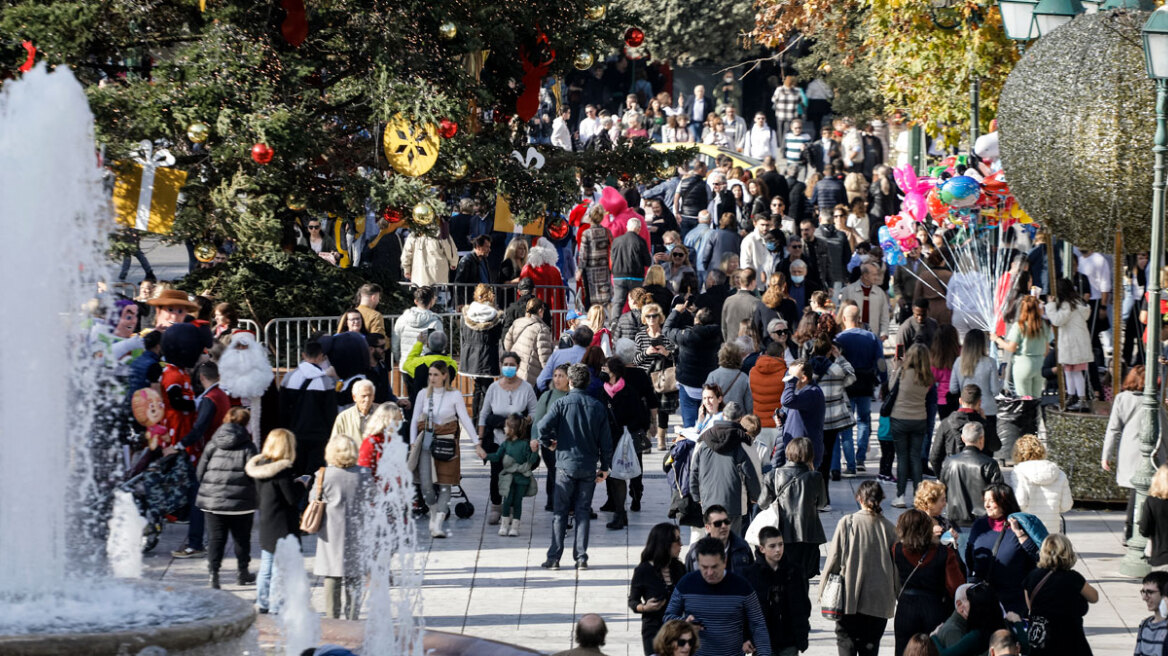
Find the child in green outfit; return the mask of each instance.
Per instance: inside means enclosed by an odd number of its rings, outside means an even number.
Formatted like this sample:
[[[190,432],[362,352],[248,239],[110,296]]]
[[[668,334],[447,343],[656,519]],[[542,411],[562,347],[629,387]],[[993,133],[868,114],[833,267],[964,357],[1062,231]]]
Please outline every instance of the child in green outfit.
[[[506,441],[493,453],[487,455],[481,446],[475,448],[479,457],[494,462],[502,462],[503,468],[500,474],[499,482],[500,490],[507,491],[503,502],[499,536],[519,537],[519,525],[522,513],[522,505],[525,498],[536,494],[537,487],[531,474],[533,468],[538,465],[540,459],[538,442],[530,440],[531,419],[515,412],[507,417],[504,427]]]

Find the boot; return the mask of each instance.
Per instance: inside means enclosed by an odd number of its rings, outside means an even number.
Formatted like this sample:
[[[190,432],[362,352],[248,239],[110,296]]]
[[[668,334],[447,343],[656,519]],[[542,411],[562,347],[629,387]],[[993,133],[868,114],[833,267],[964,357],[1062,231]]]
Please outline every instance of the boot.
[[[606,527],[610,530],[620,530],[625,528],[628,526],[627,515],[624,511],[614,513],[613,520],[606,524]]]
[[[1077,406],[1080,398],[1076,395],[1068,395],[1067,397],[1065,410],[1068,412],[1074,412]]]
[[[508,536],[509,525],[512,520],[508,517],[502,517],[500,523],[500,527],[498,531],[498,536]]]
[[[219,570],[210,570],[210,577],[209,584],[212,589],[220,589]]]
[[[607,499],[606,502],[598,509],[602,512],[615,512],[615,507],[611,499]]]
[[[492,503],[489,507],[488,520],[488,525],[496,525],[500,523],[501,517],[501,505]]]
[[[443,525],[446,515],[445,513],[437,512],[431,512],[430,531],[431,537],[436,538],[445,538],[446,534],[443,529]]]
[[[630,505],[630,510],[633,512],[641,512],[641,502],[642,494],[638,493],[633,493]]]
[[[249,572],[247,568],[239,569],[237,580],[237,584],[241,586],[250,585],[254,584],[256,581],[256,575]]]
[[[519,529],[520,519],[511,519],[510,526],[508,534],[509,537],[518,537],[520,534]]]
[[[667,450],[666,440],[667,428],[657,428],[657,446],[658,450],[663,451]]]

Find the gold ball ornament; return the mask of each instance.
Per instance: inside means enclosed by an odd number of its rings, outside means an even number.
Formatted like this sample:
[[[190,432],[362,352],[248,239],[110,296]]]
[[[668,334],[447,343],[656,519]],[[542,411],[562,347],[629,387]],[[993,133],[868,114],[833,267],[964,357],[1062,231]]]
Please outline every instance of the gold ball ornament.
[[[575,55],[573,62],[574,67],[579,70],[586,70],[592,67],[594,61],[594,57],[592,53],[587,51],[581,51]]]
[[[200,262],[207,263],[212,261],[216,254],[217,250],[214,244],[210,242],[205,241],[198,244],[194,247],[194,254],[196,259]]]
[[[439,26],[438,31],[440,38],[446,41],[450,41],[456,38],[458,32],[457,27],[453,22],[444,22]]]
[[[188,126],[186,133],[189,140],[194,143],[203,143],[208,139],[210,130],[209,126],[207,124],[200,122],[194,122]]]
[[[456,179],[462,179],[468,174],[469,170],[468,166],[463,161],[455,161],[451,167],[451,175]]]
[[[600,21],[606,16],[606,5],[603,3],[596,3],[586,8],[585,13],[586,18],[591,21]]]
[[[412,213],[414,224],[421,226],[428,226],[434,221],[435,215],[434,209],[427,203],[421,202],[414,206]]]
[[[288,195],[286,198],[286,206],[289,211],[303,211],[306,207],[307,203],[303,196],[294,193]]]
[[[383,148],[387,159],[394,170],[401,174],[416,177],[424,174],[430,170],[437,161],[439,148],[439,138],[436,126],[431,123],[419,125],[398,114],[387,124],[383,137]]]

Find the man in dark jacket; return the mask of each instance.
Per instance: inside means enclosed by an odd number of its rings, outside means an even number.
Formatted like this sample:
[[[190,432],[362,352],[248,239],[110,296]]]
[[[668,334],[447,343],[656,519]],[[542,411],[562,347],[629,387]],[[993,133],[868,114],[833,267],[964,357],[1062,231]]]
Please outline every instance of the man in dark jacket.
[[[488,259],[492,248],[491,239],[488,235],[480,235],[471,240],[473,251],[462,258],[458,264],[452,282],[460,284],[456,291],[456,303],[459,308],[471,302],[475,285],[480,283],[491,284],[493,281]]]
[[[846,190],[842,182],[835,177],[834,166],[826,165],[823,171],[823,177],[814,187],[810,201],[812,206],[818,211],[820,225],[826,225],[832,222],[831,212],[833,208],[842,204],[847,206],[848,198]]]
[[[529,278],[521,278],[517,286],[518,295],[515,301],[508,305],[504,312],[503,329],[504,335],[510,328],[511,324],[526,314],[526,309],[528,301],[535,296],[535,283],[533,279]]]
[[[749,448],[747,434],[738,421],[745,415],[744,407],[732,401],[723,410],[723,420],[717,421],[701,435],[690,461],[690,497],[704,508],[719,506],[725,508],[731,518],[731,530],[738,535],[742,534],[742,519],[748,508],[742,507],[742,492],[745,487],[748,502],[756,502],[761,491],[760,479],[746,450]]]
[[[680,181],[674,196],[674,212],[679,221],[682,237],[698,225],[698,213],[707,209],[710,201],[710,190],[705,181],[706,165],[699,160],[695,160],[691,165],[687,175]]]
[[[981,388],[973,384],[967,384],[962,389],[959,398],[959,407],[942,421],[930,448],[928,462],[935,474],[940,472],[945,459],[962,451],[964,447],[961,437],[963,428],[970,423],[978,423],[984,427],[985,421],[981,403]]]
[[[676,356],[676,377],[679,387],[679,398],[683,427],[689,428],[696,424],[699,409],[701,389],[708,375],[717,368],[717,353],[721,343],[721,330],[712,312],[707,309],[699,309],[691,320],[688,307],[680,311],[675,308],[667,317],[663,330],[666,338],[678,345]],[[691,396],[690,391],[697,393]]]
[[[927,347],[931,346],[932,341],[939,330],[939,325],[936,320],[928,316],[929,302],[927,298],[918,298],[913,301],[912,316],[901,323],[897,335],[897,350],[896,357],[899,361],[913,344],[922,344]]]
[[[731,522],[729,514],[724,507],[717,505],[710,505],[703,514],[704,526],[706,537],[716,538],[723,543],[726,562],[726,570],[741,575],[747,571],[752,564],[754,559],[750,545],[731,529]],[[696,549],[690,548],[687,554],[685,564],[687,571],[697,571]]]
[[[568,395],[557,400],[549,407],[547,415],[538,423],[539,442],[556,453],[556,489],[555,493],[552,542],[547,553],[547,559],[541,566],[546,569],[559,569],[559,561],[563,551],[569,511],[573,509],[576,523],[573,555],[578,569],[587,569],[587,551],[592,497],[597,483],[603,482],[608,476],[613,454],[612,434],[614,425],[609,412],[601,402],[587,394],[586,390],[592,378],[587,366],[578,363],[570,366],[568,372],[571,389]]]
[[[846,213],[841,205],[831,209],[831,217],[816,229],[815,240],[818,249],[822,249],[827,257],[827,268],[824,272],[824,284],[834,291],[833,298],[837,297],[843,286],[849,284],[849,277],[845,267],[852,257],[852,253],[847,236],[840,228],[846,220]]]
[[[976,518],[985,515],[983,503],[984,490],[991,484],[1004,482],[1001,472],[995,459],[982,453],[985,441],[983,424],[970,422],[962,428],[963,451],[945,459],[938,479],[947,486],[947,518],[957,526],[970,526]]]
[[[626,223],[627,231],[612,241],[610,256],[613,285],[613,296],[608,316],[617,317],[621,314],[628,292],[642,284],[647,269],[653,263],[647,244],[640,235],[641,219],[633,218]]]
[[[724,341],[730,341],[738,337],[741,320],[752,318],[757,308],[763,302],[755,293],[758,280],[756,272],[750,268],[743,268],[735,272],[738,283],[738,289],[736,293],[726,299],[721,315],[721,323],[722,337]]]
[[[810,628],[809,621],[811,610],[808,589],[808,579],[800,567],[792,561],[783,558],[785,545],[781,530],[772,526],[764,526],[759,533],[759,553],[755,562],[744,575],[754,589],[763,611],[774,654],[783,654],[785,649],[793,648],[800,652],[807,651]]]
[[[720,317],[726,300],[735,291],[730,287],[728,277],[723,271],[715,269],[707,273],[705,283],[705,291],[696,297],[694,303],[698,309],[709,309],[714,316]]]

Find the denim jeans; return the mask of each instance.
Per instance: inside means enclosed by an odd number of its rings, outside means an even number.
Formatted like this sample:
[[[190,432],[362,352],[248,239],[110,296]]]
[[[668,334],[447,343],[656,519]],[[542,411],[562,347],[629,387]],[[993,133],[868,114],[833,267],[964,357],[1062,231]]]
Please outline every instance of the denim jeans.
[[[856,397],[850,399],[850,403],[852,414],[856,422],[856,438],[853,443],[853,428],[849,427],[842,431],[834,449],[832,461],[832,470],[841,471],[841,452],[847,467],[847,471],[854,471],[857,464],[863,464],[866,460],[871,430],[871,397]]]
[[[275,564],[274,553],[262,549],[260,566],[257,576],[257,590],[256,608],[278,612],[278,599],[274,608],[271,602],[272,581],[278,574]]]
[[[692,399],[683,389],[679,389],[679,406],[683,428],[693,428],[696,424],[701,403],[699,399]]]
[[[935,427],[938,410],[938,406],[932,404],[927,411],[927,423],[926,432],[921,451],[921,460],[927,464],[929,452],[934,434]],[[939,472],[934,472],[935,475],[939,475]]]
[[[587,555],[592,499],[595,488],[595,475],[591,473],[581,477],[575,477],[562,469],[556,469],[556,490],[554,507],[552,543],[547,552],[548,559],[558,562],[563,554],[569,510],[574,511],[575,520],[573,557],[575,561],[587,560]]]
[[[897,496],[903,496],[906,491],[908,481],[910,476],[914,484],[914,491],[923,479],[923,463],[920,454],[927,430],[927,420],[904,420],[892,418],[890,422],[890,433],[895,447],[897,471]]]

